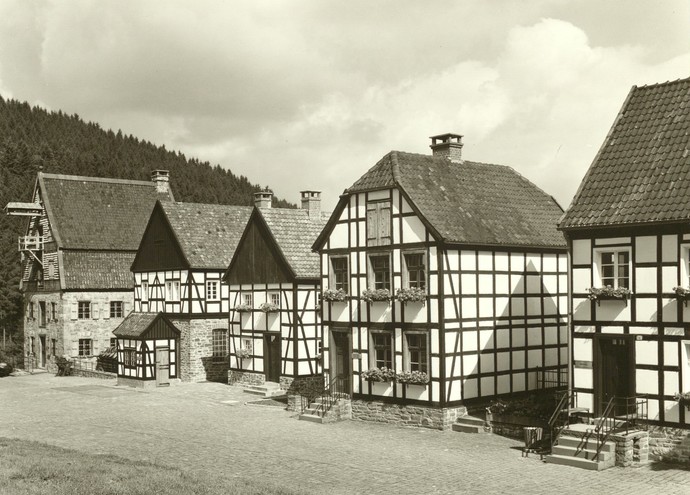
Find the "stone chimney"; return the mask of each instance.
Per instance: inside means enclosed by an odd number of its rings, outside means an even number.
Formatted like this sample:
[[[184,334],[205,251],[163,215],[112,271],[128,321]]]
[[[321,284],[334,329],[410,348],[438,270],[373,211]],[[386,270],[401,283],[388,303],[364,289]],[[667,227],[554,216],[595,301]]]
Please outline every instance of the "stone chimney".
[[[319,217],[321,210],[321,202],[320,191],[301,191],[301,208],[307,210],[310,217]]]
[[[254,193],[254,203],[257,208],[272,208],[272,200],[273,194],[269,189],[257,192]]]
[[[156,193],[163,195],[168,195],[172,198],[172,194],[170,186],[169,179],[170,174],[168,170],[153,170],[151,173],[151,179],[156,185]]]
[[[462,140],[463,135],[447,133],[429,137],[432,141],[430,147],[432,150],[432,155],[446,158],[448,161],[456,163],[462,163],[462,149],[463,145]]]

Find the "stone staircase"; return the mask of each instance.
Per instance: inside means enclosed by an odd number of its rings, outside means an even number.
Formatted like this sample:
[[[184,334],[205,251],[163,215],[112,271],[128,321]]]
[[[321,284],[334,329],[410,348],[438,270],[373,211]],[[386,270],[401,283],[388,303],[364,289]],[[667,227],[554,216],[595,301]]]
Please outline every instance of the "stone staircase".
[[[351,404],[349,399],[338,399],[332,405],[330,409],[326,408],[321,398],[316,398],[298,417],[299,420],[308,421],[319,423],[328,423],[351,418]]]
[[[261,385],[245,385],[242,390],[246,393],[257,395],[267,398],[281,397],[286,396],[286,391],[281,389],[279,384],[274,382],[266,382]]]
[[[547,463],[572,466],[584,469],[600,471],[615,466],[616,462],[616,442],[609,440],[605,442],[596,460],[595,458],[597,447],[597,436],[593,431],[593,425],[581,424],[573,424],[558,437],[557,444],[553,446],[552,453],[544,457],[544,461]]]
[[[452,430],[458,432],[468,433],[472,433],[476,434],[485,432],[485,425],[486,423],[484,419],[473,416],[467,415],[456,419],[456,422],[452,426]]]

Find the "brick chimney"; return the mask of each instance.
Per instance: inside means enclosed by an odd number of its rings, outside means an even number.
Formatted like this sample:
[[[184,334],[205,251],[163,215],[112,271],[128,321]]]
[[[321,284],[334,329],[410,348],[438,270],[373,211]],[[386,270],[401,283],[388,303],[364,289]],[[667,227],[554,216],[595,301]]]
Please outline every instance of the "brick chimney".
[[[321,202],[320,191],[310,191],[301,191],[301,208],[307,210],[310,217],[319,217],[321,210]]]
[[[432,141],[430,147],[432,150],[432,155],[446,158],[448,161],[456,163],[462,163],[462,149],[463,145],[462,140],[463,135],[449,133],[429,137]]]
[[[257,208],[272,208],[272,200],[273,194],[269,189],[257,192],[254,193],[254,203]]]
[[[151,173],[151,179],[156,185],[156,192],[159,194],[170,194],[169,174],[169,170],[153,170]]]

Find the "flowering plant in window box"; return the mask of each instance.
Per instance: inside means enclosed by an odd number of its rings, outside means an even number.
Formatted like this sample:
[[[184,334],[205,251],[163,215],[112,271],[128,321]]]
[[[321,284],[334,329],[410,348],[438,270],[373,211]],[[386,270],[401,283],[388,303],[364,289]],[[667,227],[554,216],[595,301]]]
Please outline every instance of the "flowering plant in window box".
[[[246,304],[242,303],[244,304],[239,304],[236,306],[235,306],[234,310],[238,312],[249,312],[252,310],[252,306],[248,304]]]
[[[674,399],[678,402],[680,406],[683,406],[690,410],[690,392],[681,393],[679,392],[674,395]]]
[[[270,313],[279,311],[279,306],[275,304],[269,302],[265,302],[260,305],[258,309],[263,312],[266,313]]]
[[[346,292],[342,289],[328,289],[323,292],[322,296],[322,300],[330,302],[343,302],[347,300],[347,296]]]
[[[384,367],[379,368],[375,367],[362,372],[361,375],[363,379],[374,382],[383,382],[395,380],[396,376],[395,370]]]
[[[250,349],[244,348],[239,348],[241,349],[237,349],[236,354],[237,358],[240,359],[245,359],[250,357],[251,353]]]
[[[371,303],[372,302],[378,302],[383,301],[388,302],[391,298],[391,292],[387,289],[367,289],[362,292],[361,296],[361,300]]]
[[[683,301],[687,307],[687,303],[690,298],[690,288],[688,288],[677,286],[679,287],[673,287],[673,292],[675,293],[675,297],[680,301]]]
[[[396,381],[399,383],[411,384],[424,385],[428,383],[430,379],[426,372],[418,371],[404,371],[396,374]]]
[[[409,288],[400,288],[396,290],[395,298],[399,301],[404,303],[411,302],[425,302],[427,295],[426,291],[421,288],[411,287]]]
[[[598,288],[592,287],[587,289],[588,293],[588,298],[593,301],[610,300],[622,300],[626,302],[632,293],[629,288],[622,287],[614,288],[609,285],[602,288]]]

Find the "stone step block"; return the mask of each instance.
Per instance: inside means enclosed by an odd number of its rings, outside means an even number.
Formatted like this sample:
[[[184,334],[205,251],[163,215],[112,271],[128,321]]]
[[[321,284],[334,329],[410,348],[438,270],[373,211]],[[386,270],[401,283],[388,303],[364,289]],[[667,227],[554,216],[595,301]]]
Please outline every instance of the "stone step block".
[[[322,423],[324,422],[323,417],[315,415],[309,414],[300,414],[299,419],[300,420],[304,421],[308,421],[318,423]]]
[[[469,425],[457,423],[452,424],[452,430],[457,432],[470,433],[478,434],[479,433],[484,433],[484,427],[482,426]]]
[[[552,454],[575,457],[591,460],[595,460],[596,450],[594,449],[578,449],[574,447],[559,445],[555,445],[552,450]],[[596,460],[599,461],[606,462],[612,458],[615,460],[615,452],[607,451],[602,450]]]
[[[597,442],[595,436],[586,440],[586,441],[579,437],[573,437],[564,435],[558,436],[557,445],[566,447],[570,447],[578,449],[597,451]],[[602,448],[602,451],[609,452],[615,452],[616,446],[615,442],[611,441],[607,441]]]
[[[599,471],[605,469],[603,462],[597,462],[576,457],[550,454],[543,459],[546,463],[562,465],[580,468],[582,469]]]

